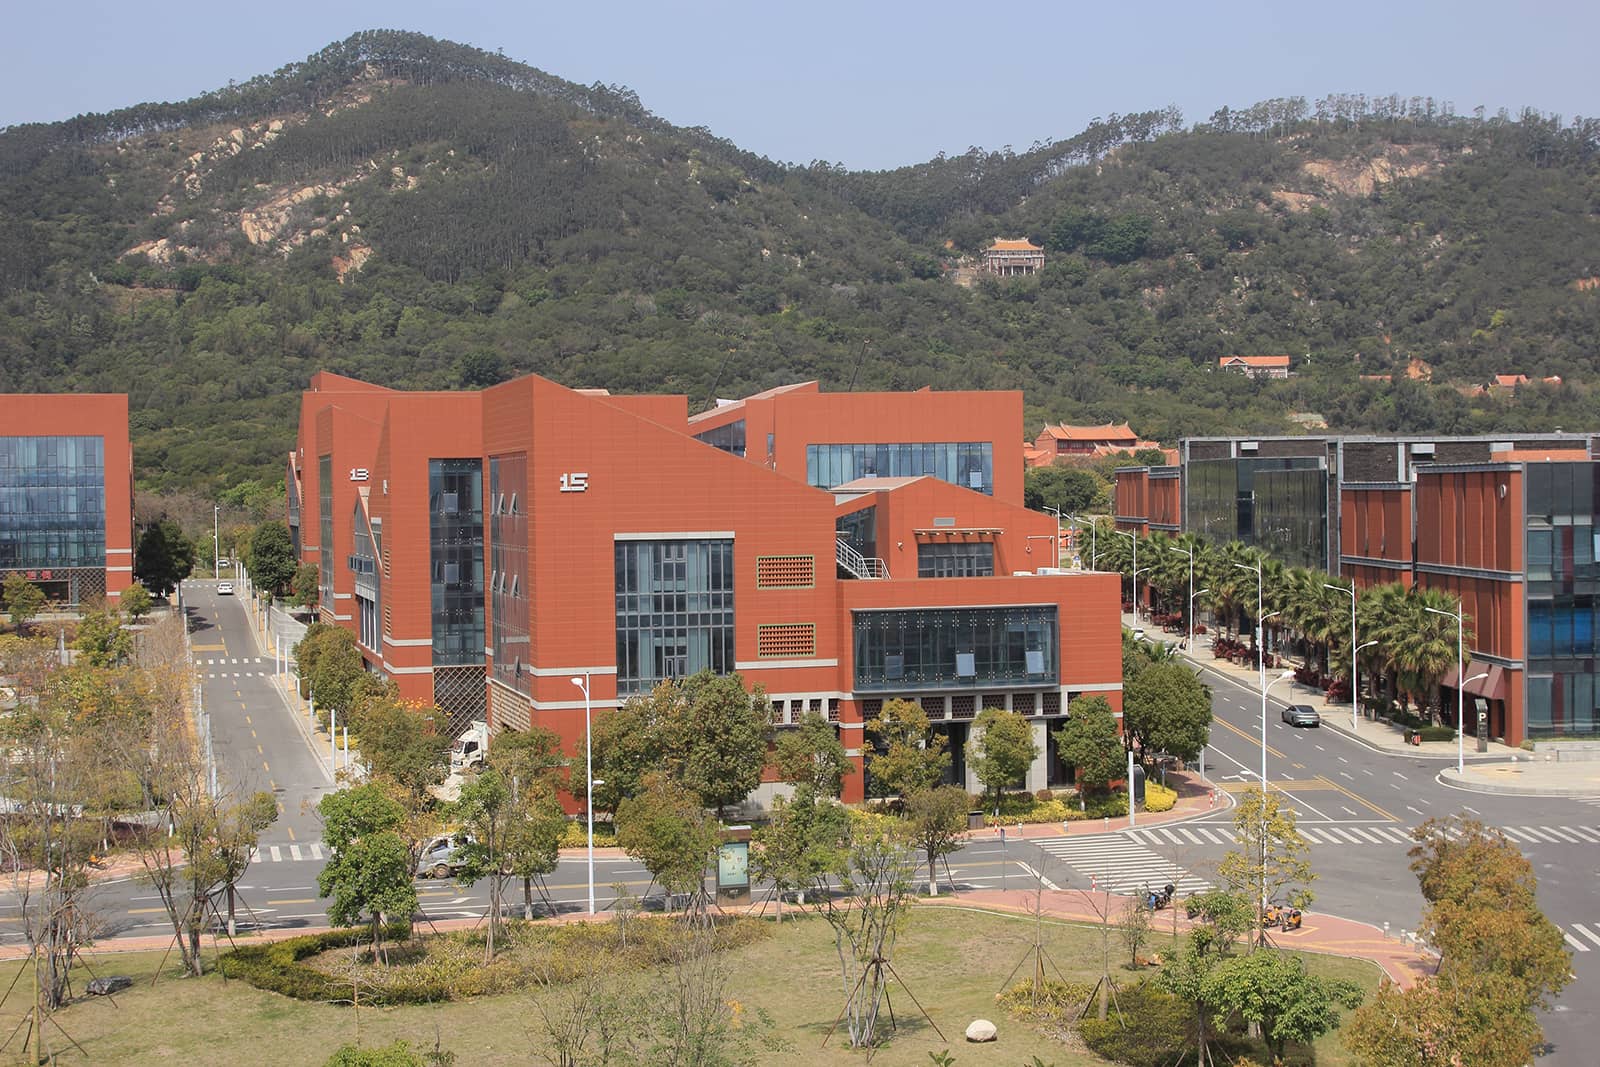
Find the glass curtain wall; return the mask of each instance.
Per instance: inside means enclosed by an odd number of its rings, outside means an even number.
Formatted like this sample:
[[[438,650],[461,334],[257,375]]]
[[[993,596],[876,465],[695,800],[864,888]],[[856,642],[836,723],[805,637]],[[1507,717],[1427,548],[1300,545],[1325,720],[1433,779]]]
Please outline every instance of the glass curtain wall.
[[[905,691],[1003,685],[1056,685],[1059,675],[1056,605],[1002,606],[998,607],[861,611],[853,613],[855,689],[859,691]]]
[[[1186,530],[1219,545],[1235,541],[1261,548],[1290,566],[1327,568],[1327,473],[1321,457],[1269,457],[1193,461],[1187,466]]]
[[[1600,735],[1595,676],[1600,650],[1596,625],[1597,583],[1597,503],[1600,499],[1600,465],[1589,463],[1529,463],[1526,468],[1526,563],[1527,619],[1526,672],[1527,694],[1526,731],[1529,738]]]
[[[930,476],[990,495],[993,491],[993,447],[991,442],[948,442],[944,443],[880,443],[807,445],[807,484],[827,490],[862,477],[899,477]]]
[[[742,419],[726,425],[718,427],[695,435],[696,439],[708,444],[713,447],[741,458],[746,457],[746,423]]]
[[[722,675],[735,670],[733,542],[727,538],[702,540],[622,541],[615,542],[615,567],[618,692],[628,694],[647,692],[664,679],[687,677],[705,668]]]
[[[429,461],[429,499],[433,658],[434,666],[482,664],[484,640],[483,561],[484,527],[481,461],[475,459],[433,459]]]
[[[334,525],[332,513],[333,503],[332,454],[318,457],[319,546],[319,603],[331,614],[336,612],[333,572],[333,531]]]
[[[527,467],[525,452],[490,458],[490,515],[491,575],[490,592],[494,622],[493,630],[494,680],[531,698],[532,692],[530,625],[533,590],[529,565]]]
[[[918,576],[922,578],[947,577],[986,577],[994,575],[994,546],[992,542],[950,543],[918,543]]]
[[[97,436],[0,436],[0,569],[25,571],[91,567],[105,569],[104,439]]]

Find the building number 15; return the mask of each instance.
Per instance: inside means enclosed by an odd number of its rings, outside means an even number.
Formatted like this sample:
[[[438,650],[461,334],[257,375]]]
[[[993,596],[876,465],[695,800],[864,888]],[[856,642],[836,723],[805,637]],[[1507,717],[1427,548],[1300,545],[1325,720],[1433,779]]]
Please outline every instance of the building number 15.
[[[583,492],[588,489],[588,472],[562,473],[560,480],[560,492]]]

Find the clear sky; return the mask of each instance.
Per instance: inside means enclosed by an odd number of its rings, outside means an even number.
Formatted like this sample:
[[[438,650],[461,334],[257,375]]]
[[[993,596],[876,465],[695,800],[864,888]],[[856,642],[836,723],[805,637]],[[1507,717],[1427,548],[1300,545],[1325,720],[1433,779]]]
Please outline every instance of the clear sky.
[[[1242,106],[1271,97],[1349,92],[1433,96],[1458,110],[1534,107],[1564,116],[1600,114],[1600,82],[1593,53],[1600,36],[1600,2],[1568,0],[1303,3],[1099,2],[836,0],[714,2],[391,0],[230,2],[175,7],[100,0],[9,1],[0,20],[0,126],[70,117],[155,100],[175,100],[276,69],[364,28],[407,29],[496,51],[577,83],[618,83],[635,89],[649,110],[678,125],[702,125],[748,149],[787,162],[823,159],[856,168],[893,167],[977,146],[1017,148],[1072,135],[1097,116],[1178,105],[1191,124],[1223,105]]]

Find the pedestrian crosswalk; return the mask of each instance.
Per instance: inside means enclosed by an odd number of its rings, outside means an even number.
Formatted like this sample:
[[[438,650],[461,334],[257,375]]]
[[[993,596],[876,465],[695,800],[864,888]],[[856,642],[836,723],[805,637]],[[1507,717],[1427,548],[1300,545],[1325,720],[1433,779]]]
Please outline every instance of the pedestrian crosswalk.
[[[215,668],[202,673],[205,678],[265,677],[273,675],[275,671],[271,669],[259,669],[261,665],[275,666],[275,661],[261,657],[241,657],[237,658],[196,658],[194,663],[197,668]],[[240,669],[231,671],[226,669],[231,667]],[[253,667],[258,669],[243,669]]]
[[[1180,895],[1207,890],[1212,883],[1189,872],[1145,845],[1124,835],[1108,837],[1043,839],[1033,842],[1045,852],[1074,870],[1080,878],[1071,888],[1096,888],[1113,892],[1129,892],[1173,884]]]
[[[303,843],[264,844],[252,850],[250,863],[275,862],[299,862],[310,861],[321,862],[328,857],[322,842]]]
[[[1564,941],[1574,952],[1585,953],[1600,949],[1600,922],[1582,923],[1572,922],[1562,927]]]
[[[1352,824],[1300,824],[1297,829],[1311,846],[1394,845],[1412,846],[1416,844],[1409,827],[1397,824],[1356,825]],[[1121,831],[1124,835],[1142,843],[1169,849],[1175,846],[1234,845],[1237,838],[1231,829],[1223,826],[1190,824]],[[1600,844],[1600,827],[1579,825],[1521,826],[1504,825],[1498,827],[1510,840],[1523,845],[1563,844],[1567,845]]]

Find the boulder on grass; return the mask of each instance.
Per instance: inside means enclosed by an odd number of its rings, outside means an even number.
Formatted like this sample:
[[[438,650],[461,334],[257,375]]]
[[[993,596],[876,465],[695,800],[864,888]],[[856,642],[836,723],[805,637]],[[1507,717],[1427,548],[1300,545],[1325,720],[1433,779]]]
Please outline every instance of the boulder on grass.
[[[131,978],[126,976],[108,976],[94,979],[87,984],[86,989],[88,994],[97,996],[110,995],[132,987],[133,982]]]
[[[997,1027],[993,1022],[985,1019],[976,1019],[966,1029],[965,1036],[967,1041],[975,1043],[991,1042],[997,1040]]]

